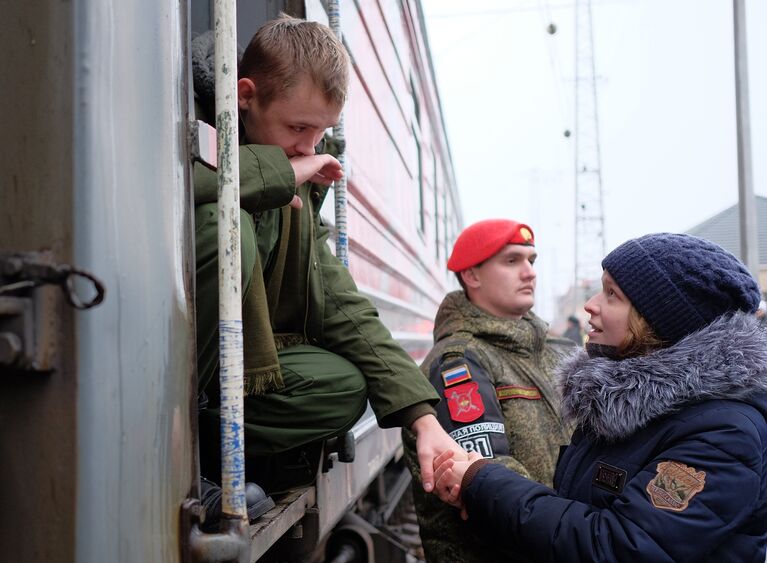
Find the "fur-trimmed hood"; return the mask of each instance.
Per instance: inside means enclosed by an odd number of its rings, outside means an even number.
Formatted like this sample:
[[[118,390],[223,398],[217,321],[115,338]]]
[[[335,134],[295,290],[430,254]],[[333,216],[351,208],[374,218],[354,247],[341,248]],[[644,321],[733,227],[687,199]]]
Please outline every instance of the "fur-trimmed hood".
[[[720,317],[705,328],[684,338],[674,345],[643,356],[616,361],[605,358],[589,358],[583,350],[565,360],[556,372],[562,399],[562,413],[564,418],[580,427],[587,433],[608,442],[624,439],[654,420],[677,410],[687,403],[716,399],[731,399],[762,404],[755,405],[765,413],[765,402],[754,395],[767,391],[767,330],[761,326],[753,314],[737,313]]]

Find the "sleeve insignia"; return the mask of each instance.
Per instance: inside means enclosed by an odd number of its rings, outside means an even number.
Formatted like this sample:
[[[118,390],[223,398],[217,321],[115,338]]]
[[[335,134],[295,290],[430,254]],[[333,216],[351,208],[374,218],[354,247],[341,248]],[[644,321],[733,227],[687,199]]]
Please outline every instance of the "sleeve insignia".
[[[458,422],[468,423],[478,419],[485,411],[485,407],[481,396],[478,390],[479,386],[476,382],[468,382],[445,390],[444,393],[447,403],[451,419]]]
[[[532,387],[510,386],[501,386],[496,388],[496,394],[499,401],[517,398],[532,400],[541,400],[541,395],[539,389]]]
[[[441,371],[441,375],[445,387],[449,387],[472,379],[469,369],[467,364],[462,364],[459,366]]]
[[[697,470],[675,461],[666,461],[658,464],[656,476],[648,483],[646,490],[653,504],[656,508],[678,512],[684,511],[693,497],[704,489],[706,472]]]
[[[475,452],[479,453],[486,458],[491,458],[495,457],[492,442],[492,434],[497,434],[506,439],[504,424],[495,422],[481,422],[460,427],[448,433],[466,452]]]

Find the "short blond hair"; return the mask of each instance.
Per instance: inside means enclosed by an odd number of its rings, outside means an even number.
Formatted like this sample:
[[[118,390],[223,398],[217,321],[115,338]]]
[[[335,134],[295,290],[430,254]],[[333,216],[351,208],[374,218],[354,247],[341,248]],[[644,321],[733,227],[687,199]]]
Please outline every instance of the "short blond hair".
[[[304,76],[309,76],[313,82],[323,93],[328,101],[340,107],[345,103],[348,89],[350,60],[347,51],[332,31],[326,26],[317,22],[308,21],[281,14],[278,18],[267,23],[259,29],[250,42],[244,53],[239,66],[239,77],[253,79],[257,84],[257,98],[261,107],[265,108],[279,95],[289,90]]]

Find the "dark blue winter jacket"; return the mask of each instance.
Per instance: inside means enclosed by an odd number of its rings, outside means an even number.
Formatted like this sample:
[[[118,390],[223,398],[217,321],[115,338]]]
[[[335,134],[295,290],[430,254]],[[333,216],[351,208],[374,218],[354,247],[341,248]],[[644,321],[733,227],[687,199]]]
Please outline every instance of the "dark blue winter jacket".
[[[671,347],[641,357],[618,361],[577,355],[565,363],[560,371],[564,415],[578,424],[570,445],[562,452],[555,476],[555,492],[496,464],[485,465],[462,491],[471,524],[482,530],[489,541],[508,542],[533,561],[679,562],[690,561],[765,562],[767,543],[767,334],[751,315],[739,314],[722,318]]]

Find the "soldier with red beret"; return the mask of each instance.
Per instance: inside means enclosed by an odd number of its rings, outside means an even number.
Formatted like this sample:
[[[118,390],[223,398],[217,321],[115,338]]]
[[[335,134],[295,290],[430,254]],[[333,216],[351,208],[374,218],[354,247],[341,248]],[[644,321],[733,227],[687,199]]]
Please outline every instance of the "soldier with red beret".
[[[459,235],[447,264],[448,269],[455,272],[462,289],[447,294],[436,315],[434,333],[435,346],[420,367],[443,400],[437,408],[439,422],[464,449],[494,460],[551,487],[559,447],[568,442],[569,434],[559,415],[559,402],[553,383],[552,370],[565,352],[573,350],[572,341],[548,338],[548,325],[532,312],[536,283],[535,262],[537,255],[533,230],[528,225],[507,219],[491,219],[472,224]],[[447,561],[465,563],[515,560],[514,546],[498,542],[492,546],[480,541],[455,510],[414,486],[415,501],[426,559],[430,562]],[[418,480],[418,466],[412,434],[405,431],[403,437],[409,467]]]

